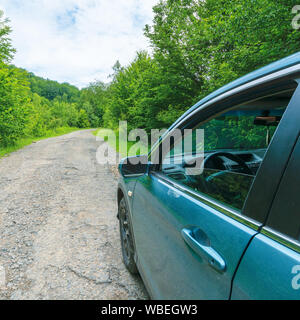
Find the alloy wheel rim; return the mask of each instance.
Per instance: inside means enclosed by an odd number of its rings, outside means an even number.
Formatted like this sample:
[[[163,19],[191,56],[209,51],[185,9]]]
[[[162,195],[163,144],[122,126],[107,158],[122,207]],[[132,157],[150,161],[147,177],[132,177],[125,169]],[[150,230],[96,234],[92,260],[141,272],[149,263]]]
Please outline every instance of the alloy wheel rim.
[[[123,247],[126,258],[129,259],[130,257],[130,251],[131,253],[130,247],[131,239],[130,235],[129,226],[126,209],[123,207],[122,206],[121,219],[121,227]]]

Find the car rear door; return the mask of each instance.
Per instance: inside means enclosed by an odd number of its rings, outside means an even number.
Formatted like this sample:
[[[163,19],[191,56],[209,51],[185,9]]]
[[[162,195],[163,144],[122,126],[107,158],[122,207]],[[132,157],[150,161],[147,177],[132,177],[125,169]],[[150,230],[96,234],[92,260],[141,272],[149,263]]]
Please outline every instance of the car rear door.
[[[152,297],[160,299],[229,299],[231,291],[232,280],[242,256],[250,242],[258,233],[267,215],[267,211],[261,212],[254,219],[217,201],[198,193],[171,179],[161,169],[138,179],[134,192],[132,217],[136,249],[138,258],[137,263],[142,276]],[[287,142],[280,151],[285,150],[287,155],[283,155],[275,166],[271,157],[268,157],[268,153],[278,152],[277,145],[272,142],[263,161],[263,166],[269,168],[276,167],[273,178],[269,180],[269,191],[266,191],[267,196],[260,199],[260,205],[267,208],[273,198],[293,144]],[[250,192],[247,202],[253,205],[255,192]],[[256,178],[263,181],[265,177],[264,171],[259,170]],[[285,125],[285,120],[281,126],[280,124],[275,137],[279,136]]]
[[[278,191],[272,205],[266,224],[262,229],[261,233],[255,236],[251,242],[240,264],[233,282],[232,299],[300,299],[300,198],[299,194],[300,186],[300,139],[298,138],[297,142],[279,186]],[[296,132],[299,131],[299,125],[300,121],[296,118],[293,127]]]

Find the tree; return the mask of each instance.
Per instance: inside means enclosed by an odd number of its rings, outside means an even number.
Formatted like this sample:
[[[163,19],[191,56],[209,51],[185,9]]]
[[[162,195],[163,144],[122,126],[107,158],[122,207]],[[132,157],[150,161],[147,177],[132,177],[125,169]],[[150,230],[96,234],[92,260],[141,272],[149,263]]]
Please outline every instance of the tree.
[[[80,107],[85,110],[88,116],[89,122],[92,127],[97,127],[102,125],[103,123],[104,108],[106,96],[107,85],[100,81],[92,83],[86,88],[82,89],[80,97],[79,102]]]
[[[0,62],[0,145],[6,146],[13,143],[24,134],[25,126],[27,124],[30,102],[30,92],[28,84],[26,80],[26,75],[17,69],[10,69],[4,64]]]
[[[78,119],[77,126],[80,128],[85,128],[90,127],[90,122],[89,124],[88,116],[85,110],[81,109],[80,108]]]
[[[32,92],[46,98],[51,101],[57,98],[62,101],[69,102],[73,103],[78,101],[80,96],[80,92],[78,88],[68,83],[59,83],[56,81],[51,80],[42,78],[37,76],[32,73],[28,73],[28,78]]]
[[[153,25],[145,27],[145,35],[150,39],[154,52],[154,58],[159,64],[174,89],[173,93],[177,98],[178,102],[172,117],[169,117],[170,121],[174,120],[190,106],[201,98],[225,84],[253,70],[298,51],[300,40],[300,32],[291,28],[292,15],[291,10],[295,1],[287,0],[238,0],[234,1],[216,0],[162,0],[153,8],[155,15]],[[162,113],[161,117],[168,117],[174,111],[173,106]]]
[[[10,32],[11,34],[11,29],[8,25],[10,19],[4,18],[4,12],[0,10],[0,61],[6,63],[10,62],[10,61],[13,57],[15,50],[12,46],[11,44],[11,40],[9,37]]]

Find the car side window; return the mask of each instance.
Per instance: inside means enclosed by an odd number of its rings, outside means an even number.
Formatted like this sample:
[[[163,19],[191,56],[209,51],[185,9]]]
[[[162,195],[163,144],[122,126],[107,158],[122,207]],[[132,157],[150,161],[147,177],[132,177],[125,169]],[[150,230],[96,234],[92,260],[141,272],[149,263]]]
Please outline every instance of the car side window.
[[[175,141],[173,146],[163,159],[161,173],[168,178],[201,195],[237,210],[241,211],[243,207],[249,191],[276,129],[295,90],[291,90],[250,102],[244,104],[226,111],[220,115],[194,126],[190,132],[183,137],[182,141]],[[186,141],[191,141],[190,135],[194,134],[197,129],[204,129],[204,144],[194,144],[190,150],[185,150],[184,145]],[[195,156],[203,147],[204,157],[202,164],[202,170],[199,170],[199,174],[190,174],[192,165],[188,160],[190,155],[195,164]]]

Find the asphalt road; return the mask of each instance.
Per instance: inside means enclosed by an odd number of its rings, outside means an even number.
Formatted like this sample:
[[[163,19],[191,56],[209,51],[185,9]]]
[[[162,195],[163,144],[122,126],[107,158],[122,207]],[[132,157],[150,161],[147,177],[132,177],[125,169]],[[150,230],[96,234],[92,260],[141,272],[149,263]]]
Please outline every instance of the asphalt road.
[[[84,130],[62,136],[39,141],[0,160],[0,299],[146,299],[147,294],[139,277],[132,277],[125,268],[121,260],[121,256],[116,203],[116,191],[117,179],[107,165],[100,165],[96,159],[96,151],[99,144],[89,130]]]

